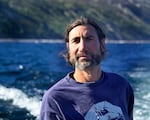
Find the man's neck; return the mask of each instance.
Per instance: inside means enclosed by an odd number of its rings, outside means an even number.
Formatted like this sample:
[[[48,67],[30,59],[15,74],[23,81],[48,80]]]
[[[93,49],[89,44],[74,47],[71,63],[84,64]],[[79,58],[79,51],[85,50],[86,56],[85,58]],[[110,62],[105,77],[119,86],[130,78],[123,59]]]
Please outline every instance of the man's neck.
[[[73,75],[74,79],[78,82],[84,83],[87,82],[95,82],[100,79],[102,73],[100,67],[95,68],[86,70],[75,69],[75,71]]]

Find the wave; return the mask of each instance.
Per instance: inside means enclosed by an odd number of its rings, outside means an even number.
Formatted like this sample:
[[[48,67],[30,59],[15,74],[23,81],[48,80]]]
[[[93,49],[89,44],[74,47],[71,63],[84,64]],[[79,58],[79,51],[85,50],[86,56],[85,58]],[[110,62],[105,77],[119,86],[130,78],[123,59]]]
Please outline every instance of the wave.
[[[39,119],[39,115],[40,111],[41,101],[39,97],[28,97],[25,93],[18,89],[14,88],[7,88],[1,85],[0,86],[0,99],[7,101],[8,100],[12,100],[12,104],[20,108],[24,108],[28,110],[30,113],[30,114],[34,116],[38,119]]]
[[[148,119],[150,115],[149,110],[150,112],[150,91],[149,93],[150,89],[149,87],[150,81],[150,72],[146,70],[144,69],[146,68],[140,68],[136,69],[134,70],[136,71],[128,73],[130,77],[134,80],[135,80],[134,83],[135,90],[134,93],[136,97],[135,98],[135,105],[134,114],[135,120],[144,120]]]

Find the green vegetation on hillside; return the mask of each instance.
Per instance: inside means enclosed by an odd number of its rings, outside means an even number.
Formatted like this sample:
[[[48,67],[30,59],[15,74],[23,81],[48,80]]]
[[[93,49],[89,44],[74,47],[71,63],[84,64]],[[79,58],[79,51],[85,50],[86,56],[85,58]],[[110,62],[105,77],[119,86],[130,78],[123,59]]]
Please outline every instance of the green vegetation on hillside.
[[[103,0],[99,1],[93,0],[89,1],[85,0],[75,1],[77,0],[0,0],[0,38],[50,38],[48,39],[55,38],[63,38],[64,30],[66,26],[71,20],[80,16],[88,16],[96,19],[102,27],[106,34],[109,39],[126,39],[130,40],[139,39],[143,39],[150,40],[150,27],[149,22],[150,24],[148,13],[149,8],[147,4],[119,3],[112,3],[108,0]]]

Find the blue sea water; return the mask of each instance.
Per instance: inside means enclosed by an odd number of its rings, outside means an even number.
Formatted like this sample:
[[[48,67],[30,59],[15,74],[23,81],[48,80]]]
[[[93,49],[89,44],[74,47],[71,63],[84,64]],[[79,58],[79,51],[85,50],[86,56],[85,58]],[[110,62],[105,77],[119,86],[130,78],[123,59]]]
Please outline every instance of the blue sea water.
[[[0,120],[38,120],[41,102],[42,97],[45,91],[61,78],[65,76],[68,72],[73,70],[65,61],[61,56],[60,53],[65,50],[65,44],[53,41],[49,43],[33,42],[0,42]],[[150,118],[150,83],[150,44],[146,43],[137,44],[137,43],[128,44],[128,43],[123,44],[111,43],[107,43],[107,55],[102,64],[102,68],[104,71],[115,72],[121,75],[127,79],[131,84],[134,90],[135,97],[134,114],[134,120],[149,120]]]

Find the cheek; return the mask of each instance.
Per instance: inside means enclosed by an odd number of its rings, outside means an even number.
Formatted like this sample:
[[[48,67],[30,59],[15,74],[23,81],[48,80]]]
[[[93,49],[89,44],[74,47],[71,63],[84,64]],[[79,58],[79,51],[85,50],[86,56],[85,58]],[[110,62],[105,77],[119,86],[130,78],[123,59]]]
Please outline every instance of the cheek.
[[[68,49],[70,58],[74,58],[76,54],[76,52],[77,50],[73,47],[69,48]]]
[[[75,54],[77,52],[78,48],[78,46],[73,44],[69,44],[68,46],[68,50],[69,50],[71,54]]]
[[[92,44],[89,48],[89,52],[92,52],[96,54],[99,54],[101,49],[100,50],[100,45],[98,44]]]

